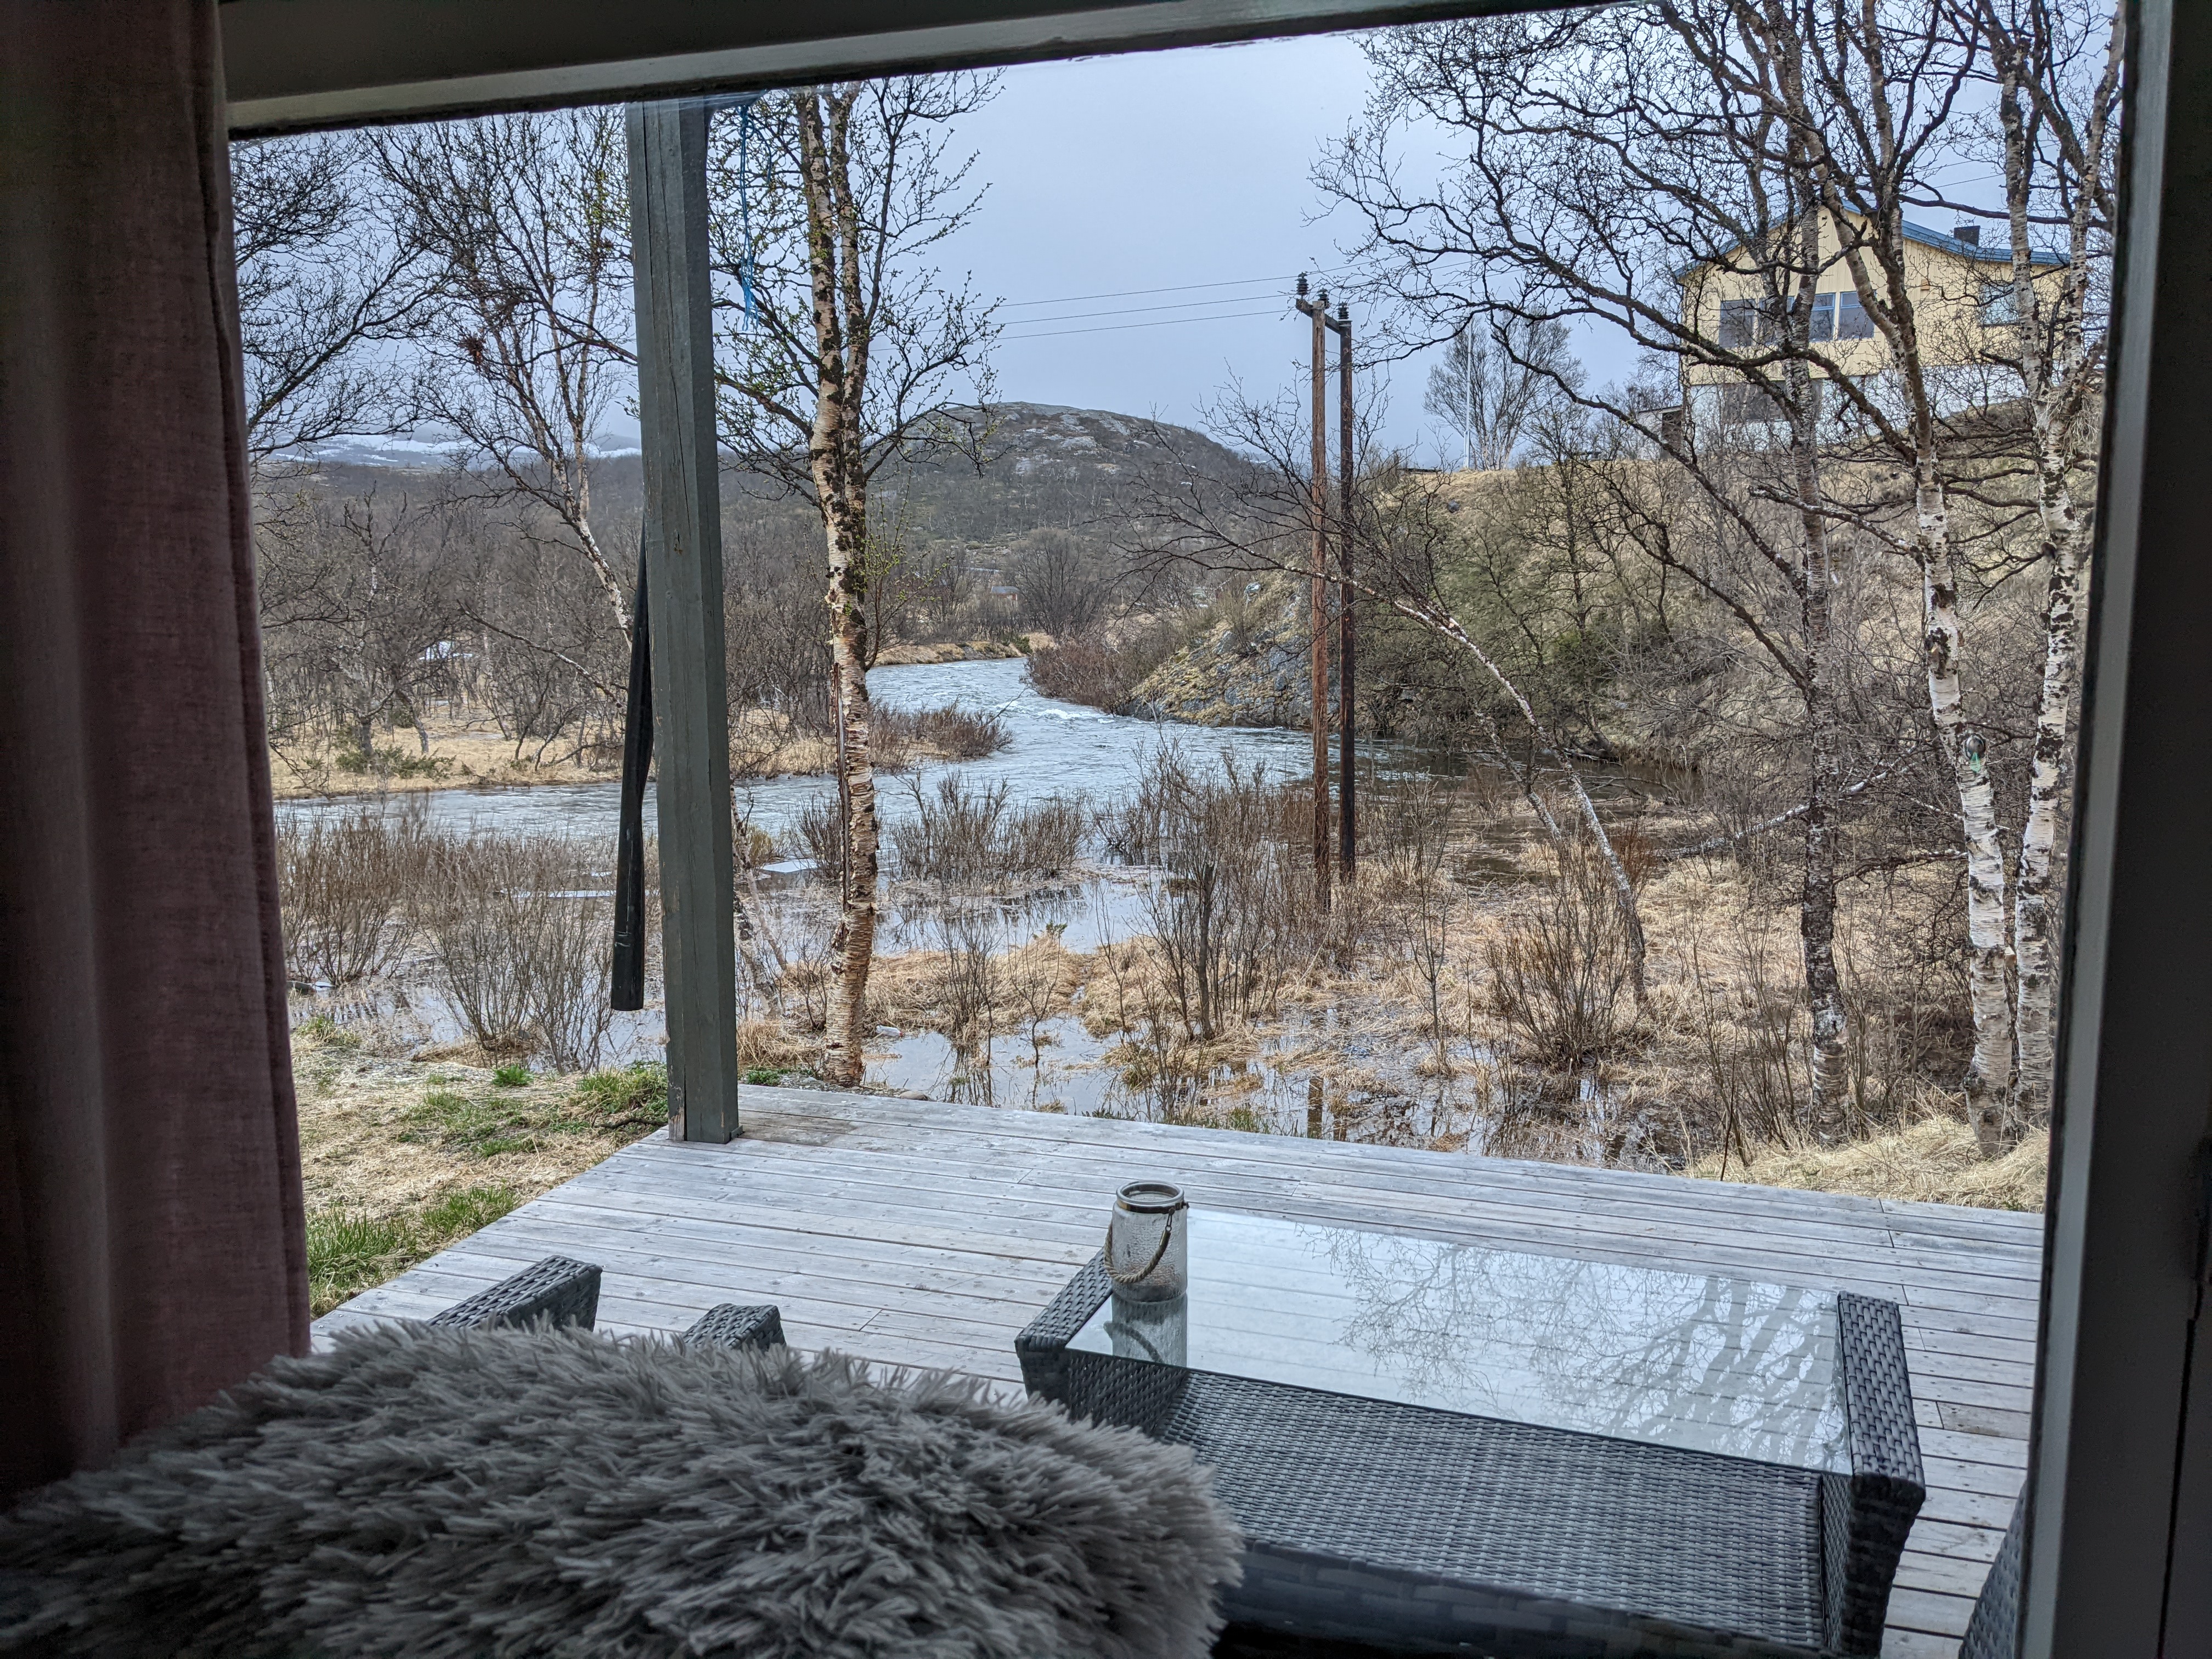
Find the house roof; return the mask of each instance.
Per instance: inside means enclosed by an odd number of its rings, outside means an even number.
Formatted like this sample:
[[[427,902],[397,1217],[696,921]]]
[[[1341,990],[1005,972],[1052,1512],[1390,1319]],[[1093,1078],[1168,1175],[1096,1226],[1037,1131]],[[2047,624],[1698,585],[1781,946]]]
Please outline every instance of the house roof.
[[[1905,239],[1978,264],[2010,264],[2014,254],[2009,247],[1982,245],[1906,220],[1902,226]],[[2040,270],[2062,267],[2068,263],[2064,256],[2052,250],[2030,250],[2031,264]],[[1677,283],[1684,282],[1702,266],[1713,262],[1710,259],[1696,259],[1677,267],[1671,274]]]

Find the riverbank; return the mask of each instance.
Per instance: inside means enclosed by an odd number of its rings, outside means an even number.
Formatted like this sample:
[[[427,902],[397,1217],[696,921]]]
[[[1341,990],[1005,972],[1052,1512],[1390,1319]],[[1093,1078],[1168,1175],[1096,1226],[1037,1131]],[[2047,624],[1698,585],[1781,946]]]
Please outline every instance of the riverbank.
[[[1051,647],[1055,642],[1051,635],[1042,630],[1033,630],[1007,638],[972,640],[965,642],[896,643],[881,647],[874,661],[877,668],[946,665],[962,662],[1007,660],[1028,656],[1032,651]]]
[[[332,799],[467,788],[495,790],[606,783],[619,776],[620,748],[618,741],[519,746],[480,719],[463,714],[402,730],[365,759],[358,748],[310,740],[270,746],[273,793],[279,800]],[[914,708],[891,702],[879,711],[876,723],[875,764],[883,772],[897,772],[915,765],[980,759],[1003,746],[1006,738],[988,710],[951,707]],[[743,781],[831,777],[837,748],[832,736],[801,728],[784,712],[754,708],[735,713],[731,723],[730,762],[732,778]]]

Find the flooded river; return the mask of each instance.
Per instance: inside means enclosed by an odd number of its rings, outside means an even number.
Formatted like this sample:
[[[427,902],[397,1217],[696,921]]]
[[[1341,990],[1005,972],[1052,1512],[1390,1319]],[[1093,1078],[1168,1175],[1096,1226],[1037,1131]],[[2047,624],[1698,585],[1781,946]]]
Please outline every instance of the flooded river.
[[[1150,750],[1169,735],[1195,761],[1231,756],[1243,764],[1265,763],[1277,777],[1308,775],[1310,750],[1307,734],[1288,730],[1158,726],[1042,696],[1027,684],[1025,659],[878,668],[868,676],[872,698],[882,707],[905,710],[960,705],[996,712],[1007,726],[1011,741],[997,753],[981,760],[923,769],[933,781],[948,771],[980,783],[1006,783],[1013,806],[1077,793],[1103,800],[1133,785]],[[372,797],[333,797],[279,802],[276,814],[283,822],[346,816],[362,811],[422,811],[436,828],[521,834],[552,833],[611,840],[617,827],[620,786],[612,781],[589,784],[459,788]],[[812,775],[738,783],[735,795],[749,823],[787,843],[802,811],[833,788],[828,779]],[[885,776],[878,789],[879,810],[888,823],[913,812],[913,804],[898,776]],[[646,804],[647,833],[653,830],[654,801],[649,791]]]
[[[930,784],[950,773],[977,785],[1005,785],[1012,806],[1080,796],[1101,806],[1135,787],[1152,752],[1168,741],[1203,768],[1226,758],[1287,781],[1308,776],[1310,738],[1303,731],[1156,725],[1044,697],[1028,684],[1023,659],[880,668],[869,679],[879,706],[917,709],[957,704],[989,710],[1006,722],[1010,741],[992,757],[884,777],[878,795],[887,823],[915,811],[908,777]],[[1273,1024],[1253,1057],[1219,1066],[1194,1085],[1234,1126],[1275,1133],[1486,1147],[1509,1109],[1486,1051],[1455,1041],[1445,1081],[1418,1075],[1419,1056],[1369,1031],[1341,1026],[1335,1009],[1290,1012]],[[870,1045],[869,1087],[927,1097],[1055,1110],[1151,1117],[1182,1109],[1158,1085],[1126,1079],[1108,1041],[1090,1035],[1078,1009],[962,1052],[936,1030],[883,1029]],[[611,781],[580,785],[467,788],[279,802],[279,818],[295,823],[370,811],[422,813],[432,826],[450,831],[570,836],[611,844],[617,829],[619,785]],[[1148,896],[1158,872],[1094,865],[1066,883],[1019,896],[962,901],[970,927],[980,913],[994,952],[1014,949],[1048,932],[1077,952],[1148,931]],[[298,1010],[374,1021],[402,1048],[434,1048],[462,1036],[459,1022],[423,977],[412,977],[404,991],[371,993],[349,1012],[350,995],[301,997]],[[794,854],[799,815],[834,787],[826,777],[796,777],[738,784],[736,799],[746,819]],[[787,945],[811,934],[817,951],[835,916],[829,891],[796,874],[780,879],[764,898]],[[884,955],[945,948],[948,912],[887,890],[878,950]],[[658,1004],[617,1019],[604,1057],[615,1061],[659,1057],[665,1037]],[[1459,768],[1398,744],[1370,746],[1382,781]],[[1326,1087],[1305,1063],[1319,1048],[1358,1071],[1360,1082]],[[1565,1155],[1618,1158],[1618,1146],[1570,1149]],[[1602,1129],[1603,1103],[1577,1139]]]

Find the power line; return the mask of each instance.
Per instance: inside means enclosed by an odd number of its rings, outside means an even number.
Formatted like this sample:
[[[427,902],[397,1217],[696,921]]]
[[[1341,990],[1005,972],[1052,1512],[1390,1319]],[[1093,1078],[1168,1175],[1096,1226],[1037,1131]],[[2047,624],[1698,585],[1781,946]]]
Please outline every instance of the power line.
[[[1007,301],[1003,304],[1008,309],[1082,302],[1109,298],[1137,297],[1167,292],[1182,292],[1224,287],[1248,287],[1292,282],[1295,276],[1272,276],[1260,278],[1174,285],[1136,290],[1124,290],[1025,301]],[[1336,273],[1334,269],[1306,273],[1325,276]]]
[[[1138,307],[1114,308],[1107,310],[1012,319],[1007,326],[1024,326],[1031,325],[1087,319],[1100,317],[1131,315],[1152,312],[1194,309],[1198,307],[1250,303],[1266,296],[1259,295],[1242,295],[1213,300],[1175,302]]]
[[[1103,325],[1081,329],[1059,330],[1033,334],[1006,335],[1001,337],[1007,342],[1054,337],[1058,336],[1170,325],[1181,323],[1212,322],[1265,316],[1280,317],[1280,307],[1271,307],[1257,310],[1208,316],[1158,319],[1144,322]]]

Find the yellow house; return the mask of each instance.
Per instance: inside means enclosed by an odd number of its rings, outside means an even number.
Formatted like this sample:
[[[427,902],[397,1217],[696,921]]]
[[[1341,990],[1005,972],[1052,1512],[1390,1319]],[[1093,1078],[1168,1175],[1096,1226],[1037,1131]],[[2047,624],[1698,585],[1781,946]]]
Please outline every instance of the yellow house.
[[[1959,407],[1989,395],[1989,373],[2015,355],[2010,338],[2017,319],[2010,249],[1982,245],[1979,225],[1961,224],[1949,234],[1906,221],[1907,279],[1912,289],[1923,363],[1944,371],[1941,402]],[[1765,279],[1737,249],[1680,270],[1684,320],[1697,333],[1725,349],[1750,351],[1778,340],[1778,313]],[[1814,294],[1810,343],[1842,374],[1854,380],[1881,374],[1890,365],[1890,349],[1863,304],[1830,220],[1823,225],[1823,264]],[[1718,404],[1723,421],[1773,419],[1771,402],[1729,368],[1686,362],[1681,374],[1686,404]],[[2035,283],[2044,291],[2054,286],[2064,261],[2055,254],[2038,250],[2033,256]],[[1813,374],[1824,378],[1829,370],[1816,364]]]

